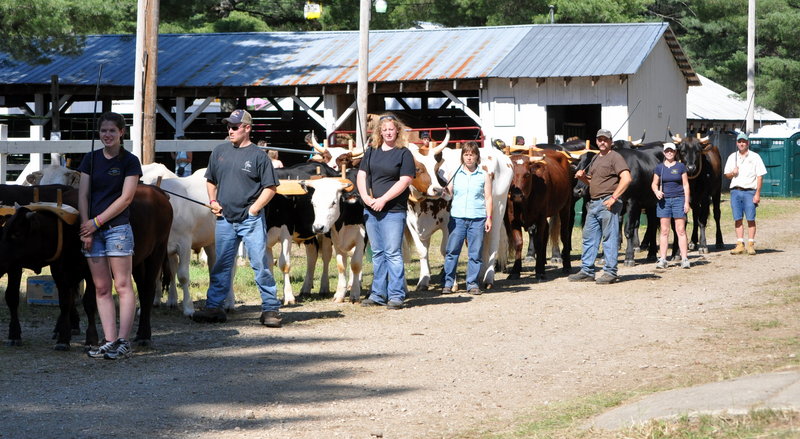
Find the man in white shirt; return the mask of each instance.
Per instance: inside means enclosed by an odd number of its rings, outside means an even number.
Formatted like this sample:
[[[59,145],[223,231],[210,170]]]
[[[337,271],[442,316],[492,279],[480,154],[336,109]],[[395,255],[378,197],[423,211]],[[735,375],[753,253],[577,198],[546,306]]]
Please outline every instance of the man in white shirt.
[[[727,159],[724,170],[725,177],[731,179],[730,188],[730,197],[731,207],[735,223],[735,229],[737,237],[737,243],[731,254],[742,254],[755,255],[756,213],[756,208],[760,200],[763,177],[767,172],[761,157],[755,152],[749,150],[749,137],[744,133],[740,133],[737,137],[737,152],[732,153]],[[744,241],[743,216],[748,222],[748,243],[745,249]]]

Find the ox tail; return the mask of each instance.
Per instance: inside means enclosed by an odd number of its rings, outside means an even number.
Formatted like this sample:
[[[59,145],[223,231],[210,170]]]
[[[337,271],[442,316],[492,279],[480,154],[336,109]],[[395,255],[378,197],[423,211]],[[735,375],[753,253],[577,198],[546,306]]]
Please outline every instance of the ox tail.
[[[161,294],[157,297],[163,297],[164,292],[168,294],[171,281],[174,277],[174,273],[172,273],[168,254],[166,254],[162,263],[161,278]]]

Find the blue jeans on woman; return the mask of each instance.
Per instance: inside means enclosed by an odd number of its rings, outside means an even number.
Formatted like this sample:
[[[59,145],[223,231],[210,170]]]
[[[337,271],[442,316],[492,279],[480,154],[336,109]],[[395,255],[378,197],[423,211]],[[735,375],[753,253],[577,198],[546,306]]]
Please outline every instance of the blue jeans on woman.
[[[486,218],[475,218],[477,219],[451,217],[448,224],[449,237],[447,242],[444,266],[444,288],[452,288],[455,282],[458,260],[465,238],[467,242],[468,255],[466,285],[467,290],[478,288],[478,277],[481,267],[481,259]]]
[[[402,250],[402,242],[406,219],[406,212],[374,212],[365,208],[364,213],[366,230],[373,255],[373,280],[369,299],[378,304],[385,305],[390,301],[402,303],[405,299],[406,283]]]
[[[233,223],[224,218],[218,218],[216,222],[215,234],[216,261],[210,273],[210,285],[207,293],[206,308],[221,308],[231,285],[231,275],[234,262],[235,264],[239,244],[243,241],[249,257],[251,266],[254,271],[256,284],[262,298],[262,311],[278,311],[280,307],[280,302],[277,298],[277,287],[266,258],[266,222],[263,211],[257,216],[249,216],[240,223]]]
[[[619,241],[619,221],[622,205],[620,201],[615,202],[610,211],[602,202],[609,197],[604,198],[590,201],[587,207],[587,216],[583,230],[581,265],[581,271],[592,276],[595,271],[595,261],[600,243],[602,242],[605,263],[602,270],[617,277],[617,265]]]

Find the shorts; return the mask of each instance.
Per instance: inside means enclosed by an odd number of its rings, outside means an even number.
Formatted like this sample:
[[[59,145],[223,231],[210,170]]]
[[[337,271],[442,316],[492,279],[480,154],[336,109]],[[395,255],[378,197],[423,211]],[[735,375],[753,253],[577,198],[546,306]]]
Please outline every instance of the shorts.
[[[685,196],[678,196],[676,197],[665,197],[658,201],[656,207],[656,216],[659,218],[671,218],[682,219],[687,217],[686,212],[684,212]]]
[[[90,251],[83,250],[84,256],[88,258],[129,256],[134,254],[134,240],[132,230],[130,224],[126,224],[98,230],[94,234]]]
[[[747,190],[735,189],[730,190],[730,202],[734,221],[738,221],[745,217],[749,221],[755,221],[756,217],[756,206],[753,202],[753,196],[756,194],[754,189]]]

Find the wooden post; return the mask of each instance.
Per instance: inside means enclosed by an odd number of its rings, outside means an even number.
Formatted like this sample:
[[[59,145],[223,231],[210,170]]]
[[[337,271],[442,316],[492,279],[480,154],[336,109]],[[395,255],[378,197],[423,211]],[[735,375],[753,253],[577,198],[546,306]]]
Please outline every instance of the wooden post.
[[[142,129],[142,151],[141,164],[148,164],[153,163],[155,158],[156,115],[158,50],[159,0],[148,0],[146,8],[145,59],[145,70]]]

